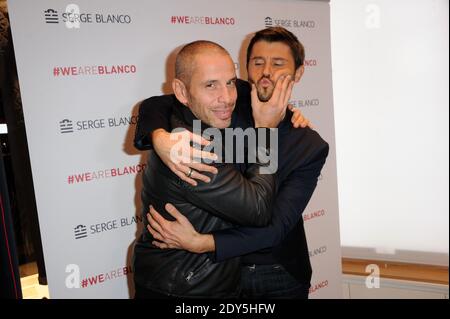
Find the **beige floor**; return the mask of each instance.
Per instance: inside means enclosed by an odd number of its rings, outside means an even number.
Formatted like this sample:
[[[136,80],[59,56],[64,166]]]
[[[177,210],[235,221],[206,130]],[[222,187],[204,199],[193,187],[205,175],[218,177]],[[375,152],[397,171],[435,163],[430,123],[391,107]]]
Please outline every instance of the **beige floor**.
[[[31,263],[20,266],[21,283],[23,298],[26,299],[36,299],[49,298],[48,285],[39,285],[38,279],[37,268],[36,263]]]

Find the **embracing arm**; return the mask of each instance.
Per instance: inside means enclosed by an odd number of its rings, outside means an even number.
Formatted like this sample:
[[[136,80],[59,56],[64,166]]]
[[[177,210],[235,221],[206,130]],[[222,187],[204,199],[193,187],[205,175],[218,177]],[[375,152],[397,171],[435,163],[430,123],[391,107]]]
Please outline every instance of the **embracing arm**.
[[[166,210],[174,217],[176,221],[169,221],[163,218],[157,211],[152,208],[147,216],[149,223],[148,230],[158,241],[153,244],[161,248],[169,248],[184,249],[196,253],[215,252],[215,261],[220,261],[245,254],[265,248],[278,245],[300,220],[302,213],[311,197],[317,184],[317,180],[328,153],[328,144],[323,147],[316,158],[312,161],[291,173],[283,182],[274,203],[273,218],[269,225],[263,228],[239,227],[217,231],[212,234],[201,234],[196,231],[186,218],[171,205],[167,205]]]
[[[200,183],[194,187],[186,183],[182,184],[185,189],[185,197],[188,202],[219,217],[239,225],[256,226],[263,226],[268,224],[271,219],[271,215],[275,189],[275,173],[268,173],[265,169],[270,163],[263,164],[257,156],[255,163],[248,166],[247,170],[243,174],[239,171],[231,164],[218,164],[216,167],[219,173],[210,176],[211,179],[209,183]],[[270,134],[270,129],[260,128],[258,130],[266,131],[266,134]]]
[[[156,129],[163,129],[166,131],[170,131],[170,126],[169,121],[173,105],[171,96],[156,96],[144,100],[139,107],[138,121],[137,123],[134,140],[134,146],[140,150],[145,150],[152,149],[153,147],[151,135]]]
[[[214,246],[210,242],[208,247],[215,247],[215,255],[216,261],[222,261],[226,259],[242,255],[280,244],[287,235],[299,221],[316,187],[318,177],[325,161],[326,155],[319,160],[312,163],[306,167],[294,171],[281,185],[274,203],[273,215],[272,220],[268,226],[262,228],[242,227],[231,228],[214,232],[213,235]]]

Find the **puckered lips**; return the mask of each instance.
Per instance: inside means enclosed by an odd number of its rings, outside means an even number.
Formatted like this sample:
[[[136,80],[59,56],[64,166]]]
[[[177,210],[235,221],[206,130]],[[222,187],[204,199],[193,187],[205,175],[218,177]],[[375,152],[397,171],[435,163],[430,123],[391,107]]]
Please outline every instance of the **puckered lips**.
[[[272,81],[266,78],[263,78],[258,81],[259,86],[263,87],[261,88],[266,88],[273,87],[273,85]]]

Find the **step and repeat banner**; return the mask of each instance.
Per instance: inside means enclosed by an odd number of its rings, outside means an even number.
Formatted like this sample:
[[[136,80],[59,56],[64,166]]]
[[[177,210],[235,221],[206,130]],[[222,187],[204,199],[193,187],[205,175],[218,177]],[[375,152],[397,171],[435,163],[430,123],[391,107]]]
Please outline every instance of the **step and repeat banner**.
[[[175,51],[183,44],[200,39],[212,40],[224,46],[234,58],[239,77],[246,79],[245,53],[251,33],[266,27],[281,25],[296,34],[306,49],[305,74],[293,92],[292,101],[314,124],[315,128],[331,146],[330,153],[314,195],[303,215],[314,273],[310,293],[310,298],[340,298],[342,294],[333,107],[331,75],[329,3],[313,1],[269,1],[247,0],[213,1],[202,0],[157,2],[140,0],[110,1],[13,0],[8,2],[24,112],[50,294],[51,298],[128,298],[134,295],[130,262],[134,241],[141,231],[140,202],[141,174],[146,165],[146,152],[138,152],[132,145],[139,102],[150,96],[170,92],[170,82],[173,78]]]

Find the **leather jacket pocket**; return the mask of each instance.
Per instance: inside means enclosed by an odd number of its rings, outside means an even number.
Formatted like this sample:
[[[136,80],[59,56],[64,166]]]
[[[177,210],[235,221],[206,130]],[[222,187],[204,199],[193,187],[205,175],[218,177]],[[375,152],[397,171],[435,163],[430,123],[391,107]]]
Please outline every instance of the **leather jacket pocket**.
[[[194,281],[199,278],[204,274],[207,272],[211,265],[211,264],[208,258],[206,258],[199,266],[191,270],[190,270],[186,273],[185,274],[184,278],[187,283]]]

